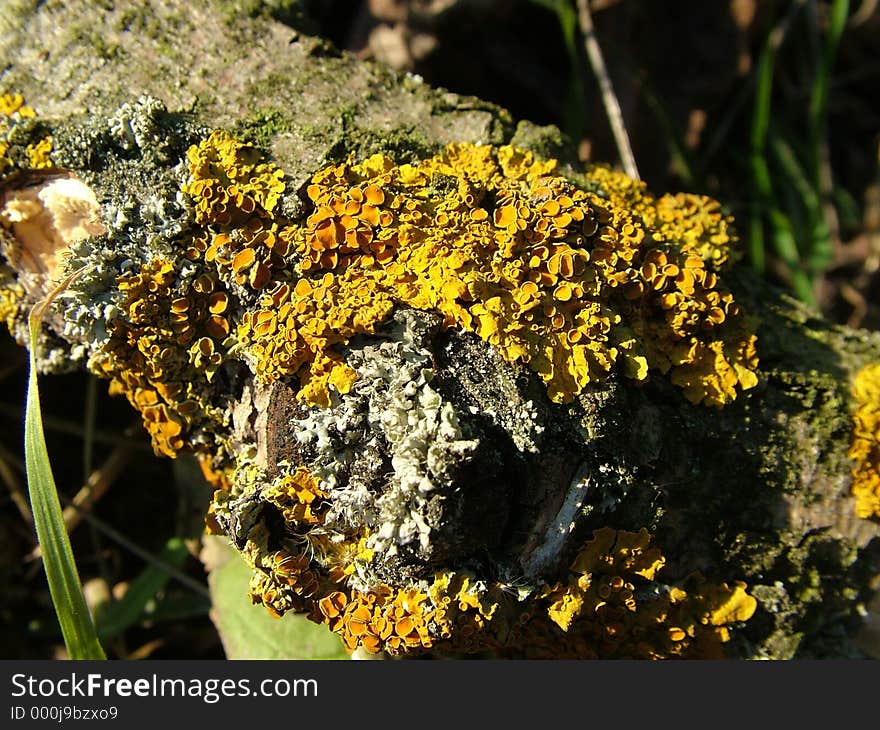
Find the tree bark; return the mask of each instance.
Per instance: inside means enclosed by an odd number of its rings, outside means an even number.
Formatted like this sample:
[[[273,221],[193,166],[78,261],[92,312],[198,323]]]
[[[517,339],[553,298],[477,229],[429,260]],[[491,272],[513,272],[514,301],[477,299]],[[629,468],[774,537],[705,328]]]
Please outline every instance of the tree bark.
[[[723,275],[739,306],[757,321],[758,384],[720,409],[691,403],[659,372],[640,384],[615,375],[586,387],[569,403],[552,403],[541,380],[523,364],[510,364],[479,336],[443,326],[439,316],[400,307],[373,336],[354,338],[345,346],[346,361],[360,373],[380,365],[389,385],[321,410],[297,400],[295,378],[261,382],[242,359],[229,356],[198,385],[213,415],[191,429],[170,435],[167,453],[191,448],[202,455],[220,487],[210,520],[266,575],[274,543],[290,538],[290,518],[268,488],[298,465],[350,486],[331,493],[350,505],[321,507],[341,532],[349,510],[364,509],[374,537],[390,520],[380,474],[397,468],[387,432],[376,446],[378,414],[394,409],[395,376],[416,383],[423,368],[431,367],[430,390],[454,412],[459,435],[442,443],[442,483],[417,511],[429,523],[431,540],[411,542],[390,534],[369,543],[381,554],[352,583],[364,594],[374,585],[421,586],[439,571],[458,571],[523,596],[522,606],[565,580],[566,567],[596,530],[649,531],[665,559],[659,586],[691,585],[696,572],[715,583],[742,581],[758,603],[752,616],[735,624],[725,654],[745,658],[855,657],[879,654],[871,632],[880,563],[880,523],[856,516],[852,487],[853,378],[864,366],[880,360],[880,335],[833,325],[737,265]],[[294,224],[312,211],[305,191],[313,174],[329,164],[382,152],[402,165],[432,156],[449,143],[509,144],[560,160],[562,170],[580,180],[570,149],[557,129],[514,120],[495,105],[428,87],[422,80],[357,60],[265,13],[242,15],[241,4],[215,1],[196,8],[173,0],[113,4],[111,11],[91,2],[39,3],[17,0],[0,15],[0,55],[5,60],[0,92],[20,93],[38,114],[11,130],[9,158],[21,169],[1,179],[3,203],[58,178],[75,179],[92,191],[99,211],[58,268],[41,253],[24,256],[20,232],[6,218],[0,291],[18,292],[10,326],[24,344],[24,313],[66,272],[86,268],[46,318],[39,362],[45,372],[80,366],[124,380],[125,373],[100,368],[106,354],[95,333],[115,320],[105,309],[121,306],[120,277],[137,277],[158,256],[173,259],[178,277],[171,289],[201,273],[169,246],[193,231],[193,206],[180,199],[188,149],[219,128],[260,149],[285,175],[277,211]],[[273,605],[265,582],[256,581],[255,600],[332,623],[317,604],[324,588],[305,589]],[[518,630],[498,631],[479,648],[530,655]],[[53,168],[27,171],[25,149],[51,135]],[[326,584],[330,560],[317,560],[295,578]],[[340,457],[332,464],[315,444],[325,434]],[[273,15],[294,23],[298,6],[278,3]],[[229,285],[243,311],[259,300]],[[369,415],[334,426],[346,408]],[[245,460],[258,476],[252,485],[239,470]]]

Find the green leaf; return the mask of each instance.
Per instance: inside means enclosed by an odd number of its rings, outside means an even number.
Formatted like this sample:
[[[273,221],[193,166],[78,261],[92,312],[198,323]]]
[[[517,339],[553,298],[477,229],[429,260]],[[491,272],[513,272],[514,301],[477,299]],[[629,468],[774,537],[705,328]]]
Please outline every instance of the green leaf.
[[[792,288],[800,300],[811,306],[817,306],[812,290],[812,282],[800,258],[792,226],[787,216],[780,209],[774,208],[769,211],[769,219],[772,231],[772,238],[776,254],[788,267]]]
[[[793,220],[800,209],[805,210],[806,222],[802,229],[797,231],[798,247],[809,269],[808,274],[824,270],[833,259],[833,245],[825,219],[819,194],[810,181],[790,142],[774,131],[770,136],[770,147],[783,174],[778,179],[786,186],[791,188],[791,203],[787,207],[788,217]]]
[[[177,622],[198,617],[207,617],[212,606],[209,597],[193,593],[186,593],[181,595],[167,595],[159,602],[155,606],[146,617],[153,625],[165,622]]]
[[[130,584],[124,596],[119,600],[107,606],[98,616],[98,633],[103,638],[117,635],[141,619],[149,602],[162,590],[172,575],[163,565],[167,565],[176,568],[184,562],[188,554],[185,542],[177,537],[172,537],[166,544],[158,557],[157,563],[149,565]]]
[[[287,614],[281,618],[270,617],[264,606],[252,605],[247,595],[251,570],[237,552],[230,546],[225,538],[214,536],[205,536],[202,559],[209,571],[208,582],[213,604],[211,616],[220,636],[228,659],[349,659],[340,639],[325,627],[311,622],[303,615]]]
[[[25,459],[28,487],[35,525],[53,605],[60,624],[68,654],[71,659],[102,659],[106,658],[98,638],[86,603],[65,524],[45,443],[37,378],[36,351],[42,314],[52,299],[70,283],[72,276],[54,291],[42,306],[35,307],[29,318],[30,360],[25,422]]]

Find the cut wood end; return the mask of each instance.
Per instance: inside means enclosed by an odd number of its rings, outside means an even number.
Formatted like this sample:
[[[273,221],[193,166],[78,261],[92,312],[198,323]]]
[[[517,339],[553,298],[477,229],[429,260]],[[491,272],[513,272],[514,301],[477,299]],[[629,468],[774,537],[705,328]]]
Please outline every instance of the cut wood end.
[[[41,275],[54,282],[61,278],[63,254],[71,244],[85,238],[106,232],[106,228],[100,219],[100,206],[94,193],[88,186],[73,177],[59,176],[44,181],[38,185],[5,192],[0,210],[0,223],[12,232],[14,239],[10,260],[13,266],[22,271]]]

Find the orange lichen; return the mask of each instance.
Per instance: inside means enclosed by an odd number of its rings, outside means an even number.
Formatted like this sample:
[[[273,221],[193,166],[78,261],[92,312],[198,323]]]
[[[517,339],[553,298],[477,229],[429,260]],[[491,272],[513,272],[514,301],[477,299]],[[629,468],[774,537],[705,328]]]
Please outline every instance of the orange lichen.
[[[339,548],[330,543],[327,532],[321,529],[327,506],[326,496],[314,478],[306,469],[299,467],[292,473],[277,477],[261,492],[261,497],[276,513],[285,526],[281,547],[269,547],[269,533],[262,523],[251,530],[242,554],[255,570],[250,583],[250,595],[253,603],[264,605],[271,615],[279,616],[288,611],[306,612],[325,596],[335,590],[338,576],[332,576],[316,562],[318,557],[327,559],[327,552]],[[213,507],[229,497],[229,492],[216,492]]]
[[[880,364],[876,363],[862,368],[856,376],[853,386],[853,394],[856,404],[856,410],[854,416],[854,437],[849,453],[850,458],[854,460],[852,492],[856,500],[856,514],[863,518],[880,518]]]
[[[251,529],[243,554],[255,571],[250,584],[250,595],[253,602],[264,606],[273,615],[279,616],[288,611],[306,613],[313,621],[325,624],[340,637],[349,651],[362,647],[369,652],[385,651],[393,655],[426,650],[438,645],[454,646],[457,651],[470,651],[499,642],[489,629],[498,608],[497,598],[503,595],[498,585],[488,587],[464,573],[438,573],[430,584],[394,586],[380,584],[365,590],[353,589],[347,585],[358,564],[373,560],[373,551],[366,547],[367,536],[360,534],[331,536],[323,525],[328,503],[315,478],[305,468],[297,467],[294,472],[277,478],[261,492],[261,499],[276,509],[285,526],[283,547],[270,549],[268,532],[262,523]],[[230,496],[226,491],[215,493],[215,507]]]
[[[119,277],[118,286],[124,297],[122,304],[123,314],[111,322],[109,339],[96,366],[101,373],[111,379],[111,393],[123,393],[142,416],[144,425],[150,434],[157,454],[173,456],[184,446],[189,428],[201,420],[215,421],[220,418],[199,395],[199,383],[191,377],[198,372],[208,379],[221,361],[222,342],[230,327],[221,313],[225,310],[226,295],[210,276],[204,275],[189,283],[185,296],[175,296],[174,289],[176,276],[171,263],[163,259],[156,259],[144,266],[140,274]]]
[[[535,654],[589,658],[618,658],[721,657],[721,645],[729,640],[729,626],[750,619],[756,607],[756,600],[747,594],[743,583],[713,585],[694,575],[688,582],[688,589],[645,590],[664,561],[656,548],[651,548],[648,532],[630,533],[607,528],[597,531],[575,560],[568,582],[544,588],[526,601],[514,600],[500,583],[485,584],[464,573],[448,572],[438,574],[427,588],[382,586],[368,593],[338,588],[318,599],[309,616],[339,634],[349,651],[361,646],[369,652],[384,651],[394,654],[430,649],[465,653],[477,651],[525,649]]]
[[[255,228],[274,242],[263,247],[231,243],[253,239],[254,219],[243,222],[216,203],[219,173],[193,161],[205,156],[190,152],[192,178],[184,190],[197,196],[197,210],[210,232],[188,243],[192,255],[218,262],[217,246],[226,251],[224,262],[240,283],[249,278],[267,291],[257,309],[246,312],[236,334],[257,377],[266,382],[294,375],[301,379],[300,397],[312,404],[329,405],[332,389],[345,393],[355,377],[338,352],[356,334],[373,333],[398,304],[440,312],[446,324],[475,332],[510,361],[523,361],[545,381],[552,401],[568,402],[590,382],[602,380],[618,367],[625,377],[644,381],[650,368],[668,374],[692,402],[722,405],[757,383],[754,333],[714,270],[726,261],[732,236],[714,201],[689,195],[652,200],[642,185],[611,171],[595,170],[598,183],[608,186],[607,199],[577,188],[556,174],[556,161],[539,161],[517,148],[460,144],[416,165],[398,165],[378,154],[357,165],[349,162],[318,171],[306,189],[314,209],[301,227],[259,217]],[[279,266],[272,264],[271,253],[283,258],[292,250],[299,273],[270,280]],[[263,179],[280,180],[251,156],[247,162]],[[223,145],[206,143],[211,150],[235,146],[226,137]]]
[[[224,131],[218,130],[213,132],[206,140],[188,149],[187,158],[192,179],[182,189],[196,200],[196,218],[198,223],[224,225],[247,220],[258,209],[271,213],[284,189],[283,174],[277,167],[260,162],[261,155],[255,148],[242,144]]]
[[[694,574],[681,586],[666,588],[654,581],[665,561],[646,530],[627,532],[605,528],[595,531],[574,559],[566,580],[516,598],[502,582],[487,583],[464,571],[439,572],[431,580],[396,586],[381,584],[364,591],[347,586],[354,560],[372,560],[372,554],[364,555],[365,537],[349,536],[329,539],[323,527],[325,496],[310,473],[300,467],[293,474],[276,479],[261,495],[279,511],[285,523],[286,547],[271,550],[265,525],[254,526],[243,554],[256,570],[251,583],[251,598],[274,615],[297,610],[338,634],[348,651],[359,649],[396,655],[431,650],[456,653],[525,650],[529,655],[610,658],[720,657],[732,625],[749,620],[757,605],[741,583],[713,585]],[[326,568],[334,559],[340,567]],[[329,562],[327,550],[336,552]]]
[[[394,655],[440,647],[466,652],[500,643],[489,628],[499,604],[487,598],[491,594],[500,595],[498,588],[476,588],[472,577],[459,573],[441,573],[426,587],[417,585],[398,588],[382,585],[367,592],[341,589],[332,591],[317,601],[310,617],[340,635],[346,648],[351,651],[360,647],[371,653],[382,651]]]
[[[428,624],[431,618],[430,605],[427,594],[417,588],[406,589],[395,592],[385,586],[370,593],[353,592],[349,595],[340,591],[333,592],[319,601],[317,616],[319,621],[325,623],[342,638],[343,643],[350,652],[361,646],[369,652],[375,653],[384,650],[394,654],[403,653],[408,650],[430,648],[434,642]]]
[[[266,489],[261,495],[264,500],[278,507],[286,523],[299,525],[314,526],[323,522],[322,513],[326,508],[326,493],[320,489],[316,480],[305,468],[300,467],[291,475],[286,475]]]
[[[300,225],[273,212],[283,188],[283,175],[253,150],[218,132],[188,152],[190,178],[183,190],[194,198],[199,229],[181,244],[188,259],[205,262],[227,286],[263,291],[256,307],[247,308],[232,331],[234,349],[263,383],[298,377],[300,398],[313,405],[330,406],[334,392],[344,394],[353,387],[357,373],[344,361],[343,348],[356,335],[374,333],[400,305],[441,313],[445,326],[471,331],[495,347],[506,360],[524,362],[542,378],[553,401],[564,402],[614,372],[643,381],[651,369],[668,374],[692,402],[722,405],[756,383],[755,335],[718,276],[734,238],[715,201],[690,195],[653,200],[641,184],[604,168],[594,173],[603,195],[579,189],[557,174],[557,163],[511,147],[451,145],[441,154],[414,165],[399,165],[381,154],[317,171],[305,189],[313,208]],[[712,653],[726,638],[726,624],[749,617],[749,600],[740,587],[649,589],[664,559],[647,534],[599,530],[576,558],[566,579],[519,601],[505,585],[452,569],[430,579],[397,586],[358,582],[374,556],[363,530],[341,535],[324,526],[329,497],[303,468],[261,489],[261,497],[285,522],[281,544],[271,543],[263,523],[251,530],[243,553],[255,570],[250,597],[274,614],[300,611],[339,634],[347,648],[395,654],[428,650],[467,652],[535,644],[570,642],[578,656],[675,656]],[[215,354],[204,335],[190,346],[192,367]],[[219,512],[232,493],[221,491],[214,498]]]
[[[196,455],[196,458],[203,476],[206,482],[216,489],[228,492],[231,488],[232,467],[223,463],[213,455],[209,453],[201,453]]]

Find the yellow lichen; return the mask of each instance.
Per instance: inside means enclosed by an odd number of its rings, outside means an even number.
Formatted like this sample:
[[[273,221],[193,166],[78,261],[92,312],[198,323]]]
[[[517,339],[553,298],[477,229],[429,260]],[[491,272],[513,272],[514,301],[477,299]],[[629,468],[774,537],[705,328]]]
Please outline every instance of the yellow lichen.
[[[706,196],[682,193],[673,195],[664,195],[656,201],[656,215],[655,224],[659,233],[665,240],[678,241],[683,251],[692,252],[701,257],[707,264],[716,269],[725,265],[729,260],[738,258],[735,246],[738,240],[732,230],[733,218],[722,213],[720,203]]]
[[[261,162],[261,154],[255,148],[242,144],[225,132],[215,131],[203,142],[190,148],[187,154],[190,178],[182,190],[194,198],[196,221],[205,227],[204,232],[185,243],[185,255],[192,260],[203,260],[215,267],[222,280],[257,289],[267,286],[273,278],[273,270],[290,249],[287,232],[275,221],[272,212],[285,188],[282,172],[276,166]]]
[[[31,107],[24,104],[24,99],[22,95],[14,93],[0,94],[0,115],[12,118],[16,115],[23,118],[34,117],[35,115],[34,111]]]
[[[658,548],[650,547],[651,537],[647,530],[643,528],[637,533],[622,531],[616,531],[610,528],[602,528],[594,532],[593,537],[579,553],[570,567],[574,572],[584,574],[600,571],[604,572],[615,571],[634,574],[652,581],[657,571],[662,567],[665,562]]]
[[[10,139],[14,129],[23,120],[35,117],[35,113],[32,107],[24,104],[24,99],[20,94],[8,93],[0,95],[0,174],[16,168],[15,162],[7,156],[10,148]],[[27,163],[25,167],[32,169],[51,167],[54,165],[49,156],[52,150],[52,136],[47,136],[35,143],[28,145],[25,152]]]
[[[856,376],[853,386],[853,394],[856,404],[853,442],[849,452],[850,459],[854,459],[852,492],[856,500],[856,514],[863,518],[880,518],[880,364],[876,363],[862,368]]]
[[[275,213],[285,188],[283,171],[264,161],[259,151],[218,130],[187,152],[189,177],[182,191],[193,199],[196,228],[180,243],[184,258],[207,265],[199,277],[183,280],[171,261],[156,257],[135,274],[118,277],[120,315],[108,323],[108,342],[93,363],[140,412],[157,453],[173,456],[192,443],[192,430],[222,431],[223,409],[205,400],[203,386],[229,357],[243,357],[263,383],[297,376],[303,400],[324,407],[353,387],[357,373],[343,360],[343,347],[356,335],[374,333],[399,305],[438,312],[447,326],[472,332],[496,348],[507,361],[524,363],[542,379],[553,402],[569,402],[588,385],[615,374],[643,382],[651,371],[667,374],[691,402],[722,405],[756,384],[755,335],[719,276],[736,238],[715,200],[683,195],[653,199],[642,184],[602,167],[586,172],[603,194],[582,190],[560,176],[556,163],[509,146],[452,144],[442,153],[413,165],[397,165],[383,154],[318,170],[305,189],[312,208],[300,224]],[[742,583],[714,585],[695,578],[686,585],[667,588],[655,580],[665,561],[648,532],[597,530],[557,582],[516,594],[507,585],[456,568],[396,586],[358,583],[359,570],[375,559],[363,530],[344,535],[325,526],[329,497],[312,474],[300,467],[260,488],[261,509],[241,551],[254,570],[250,597],[276,615],[298,611],[338,632],[347,648],[396,654],[434,649],[459,652],[545,646],[547,655],[659,657],[713,654],[728,637],[727,626],[750,618],[756,606]],[[18,95],[0,96],[0,170],[14,164],[6,156],[11,127],[33,113]],[[242,479],[219,459],[202,463],[218,489],[212,506],[214,527]],[[31,168],[50,165],[51,138],[44,138],[24,151]],[[0,289],[0,316],[11,318],[17,305],[13,291]],[[259,290],[259,303],[239,316],[239,293]],[[263,511],[284,524],[271,534]]]
[[[752,617],[757,606],[757,600],[746,593],[746,585],[741,582],[735,582],[732,587],[725,583],[718,586],[702,585],[699,600],[704,607],[702,623],[717,627],[722,627],[728,624],[745,621]]]
[[[30,168],[37,169],[48,168],[53,166],[53,162],[50,158],[50,154],[53,148],[53,141],[51,137],[46,137],[34,144],[28,145],[26,152],[28,159]]]
[[[4,322],[10,331],[13,331],[14,326],[20,310],[21,304],[24,298],[24,290],[18,283],[4,281],[0,287],[0,322]]]
[[[326,493],[321,490],[313,476],[304,467],[300,467],[291,475],[284,476],[281,480],[274,483],[262,493],[263,499],[279,508],[282,516],[287,523],[300,524],[311,526],[322,523],[321,512],[326,506]]]
[[[729,625],[751,619],[757,604],[755,599],[747,594],[743,583],[713,585],[696,576],[691,577],[685,586],[662,590],[645,590],[665,562],[659,550],[650,546],[651,538],[646,530],[635,533],[604,528],[595,532],[573,561],[567,581],[546,588],[541,594],[549,619],[564,632],[571,651],[575,656],[621,658],[716,657],[722,656],[721,645],[729,640]],[[539,625],[528,643],[539,647],[542,633],[546,642],[552,640],[553,632]]]
[[[262,382],[298,375],[301,397],[312,404],[329,405],[332,391],[347,392],[355,375],[341,359],[340,348],[357,334],[373,333],[398,304],[440,312],[446,325],[472,331],[497,348],[506,360],[524,362],[545,381],[551,400],[567,403],[589,383],[604,380],[614,369],[635,380],[644,380],[651,369],[667,374],[691,402],[722,405],[756,384],[755,334],[715,272],[727,259],[733,237],[715,202],[692,195],[653,200],[639,183],[600,167],[590,172],[606,190],[607,198],[577,188],[557,174],[555,160],[541,161],[517,148],[452,144],[441,154],[414,165],[398,165],[378,154],[357,165],[351,161],[316,172],[306,190],[314,209],[302,226],[267,217],[276,198],[248,196],[242,190],[274,188],[281,174],[226,136],[215,135],[189,152],[191,178],[184,189],[196,198],[197,215],[208,231],[185,244],[191,257],[201,256],[231,271],[237,282],[267,289],[259,307],[246,313],[236,333],[248,361]],[[293,275],[278,276],[280,260],[293,252]],[[233,188],[255,205],[229,200]]]

